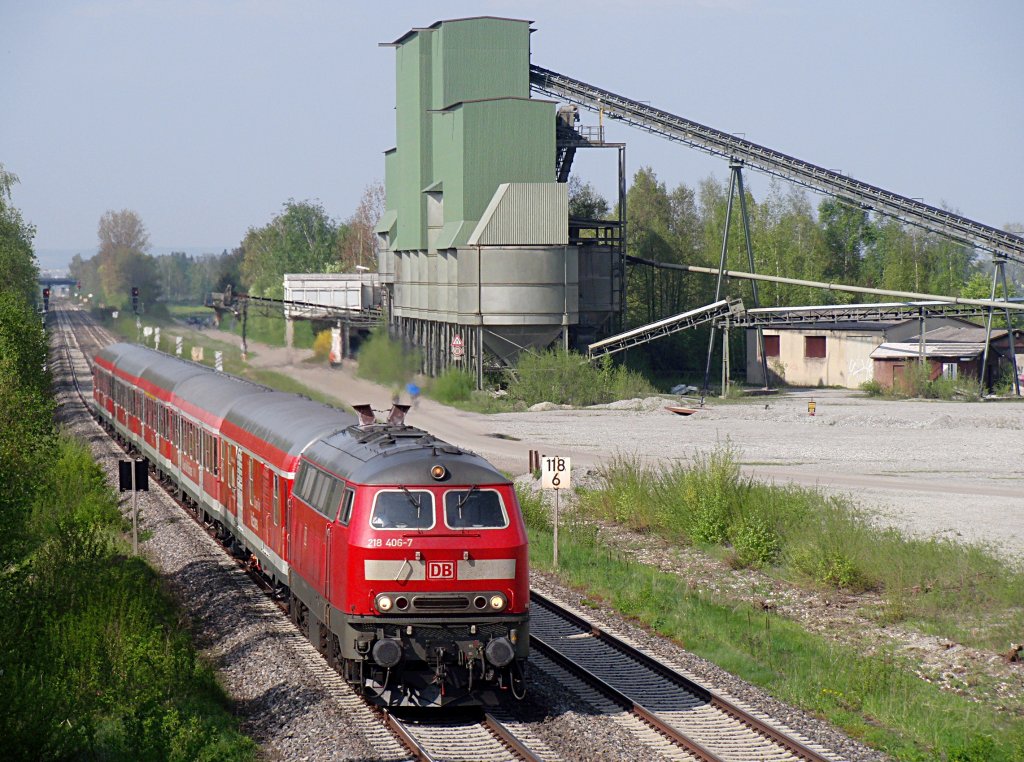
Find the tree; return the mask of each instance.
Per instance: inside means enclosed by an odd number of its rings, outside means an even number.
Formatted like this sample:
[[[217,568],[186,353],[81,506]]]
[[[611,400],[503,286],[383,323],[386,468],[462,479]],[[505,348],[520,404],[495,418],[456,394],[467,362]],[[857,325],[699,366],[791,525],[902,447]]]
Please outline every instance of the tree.
[[[37,475],[53,443],[51,380],[46,369],[48,350],[47,337],[35,309],[35,302],[38,291],[38,271],[32,246],[34,228],[23,220],[21,213],[12,203],[12,189],[19,179],[0,165],[0,272],[4,273],[0,280],[0,568],[10,572],[12,559],[24,537],[23,531],[29,518],[29,507],[38,485]]]
[[[98,227],[99,248],[98,253],[98,270],[104,298],[108,303],[125,305],[129,303],[131,288],[137,286],[144,303],[154,301],[160,293],[155,263],[146,253],[149,247],[149,235],[143,222],[137,213],[127,208],[120,211],[107,210],[101,218]]]
[[[379,240],[375,232],[375,228],[385,210],[385,193],[383,185],[378,179],[365,188],[356,210],[339,231],[338,238],[338,266],[341,272],[352,272],[358,266],[376,269]]]
[[[598,193],[591,183],[582,181],[578,176],[573,175],[569,178],[568,185],[569,217],[573,219],[596,220],[606,219],[610,210],[609,202]]]
[[[12,189],[19,181],[17,175],[7,171],[0,162],[0,272],[7,287],[16,292],[29,304],[34,302],[37,292],[38,269],[32,245],[36,228],[24,221],[20,211],[12,205]]]
[[[780,185],[773,181],[765,200],[759,205],[753,226],[754,250],[756,268],[759,273],[782,277],[819,281],[823,279],[827,261],[822,233],[806,195],[802,190],[790,185],[785,193]],[[780,306],[821,302],[821,291],[812,288],[764,281],[758,286],[761,304]]]
[[[288,273],[326,272],[336,260],[336,250],[339,227],[328,215],[320,203],[308,201],[297,202],[290,198],[279,215],[263,228],[249,228],[241,246],[244,251],[241,272],[251,291],[255,295],[279,298],[283,297],[283,274]]]
[[[876,231],[867,212],[851,202],[830,198],[822,201],[819,206],[819,219],[823,229],[825,244],[830,259],[824,275],[826,280],[849,284],[859,283],[861,262],[867,247],[875,241]]]

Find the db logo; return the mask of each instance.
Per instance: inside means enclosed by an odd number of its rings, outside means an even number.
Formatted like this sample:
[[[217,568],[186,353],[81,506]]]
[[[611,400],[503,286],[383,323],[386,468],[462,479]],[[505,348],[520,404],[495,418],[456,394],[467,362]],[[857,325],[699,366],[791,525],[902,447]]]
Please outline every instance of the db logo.
[[[427,563],[426,578],[436,580],[450,579],[455,580],[455,561],[432,561]]]

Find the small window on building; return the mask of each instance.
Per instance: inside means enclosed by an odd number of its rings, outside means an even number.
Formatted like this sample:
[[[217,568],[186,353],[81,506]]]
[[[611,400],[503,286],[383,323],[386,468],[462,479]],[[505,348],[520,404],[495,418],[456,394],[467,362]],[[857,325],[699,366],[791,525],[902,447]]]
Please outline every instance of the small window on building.
[[[826,358],[826,336],[805,336],[805,358]]]
[[[769,358],[778,357],[780,356],[780,335],[766,335],[763,337],[764,341],[764,346],[765,356]]]

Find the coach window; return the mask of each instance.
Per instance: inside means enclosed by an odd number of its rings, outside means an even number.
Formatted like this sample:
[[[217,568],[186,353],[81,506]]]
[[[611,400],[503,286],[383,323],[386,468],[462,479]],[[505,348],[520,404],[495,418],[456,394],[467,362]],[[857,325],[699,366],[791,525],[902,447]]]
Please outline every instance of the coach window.
[[[453,529],[488,528],[503,528],[508,526],[508,519],[498,493],[492,490],[481,490],[472,488],[468,490],[453,490],[446,492],[444,497],[446,526]]]
[[[370,519],[371,526],[375,529],[431,529],[434,524],[434,513],[433,496],[429,491],[398,490],[380,491],[375,497]]]
[[[338,509],[337,504],[331,506],[331,492],[334,485],[334,479],[322,471],[316,471],[316,479],[313,483],[313,498],[309,504],[318,511],[324,514],[325,516],[332,512],[337,513]],[[333,514],[330,518],[334,518]]]
[[[355,490],[349,487],[345,489],[339,519],[341,524],[348,525],[351,519],[355,494]]]
[[[220,467],[219,469],[220,461],[220,442],[219,438],[213,437],[212,442],[213,472],[215,476],[219,475]]]
[[[304,462],[300,467],[293,490],[294,494],[308,504],[311,502],[311,492],[316,470]]]

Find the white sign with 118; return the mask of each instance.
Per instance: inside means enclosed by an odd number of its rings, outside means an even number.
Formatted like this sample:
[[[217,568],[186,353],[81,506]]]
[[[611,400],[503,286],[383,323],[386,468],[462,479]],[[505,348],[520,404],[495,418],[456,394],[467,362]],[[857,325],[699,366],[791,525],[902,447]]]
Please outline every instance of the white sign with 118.
[[[542,489],[570,489],[571,477],[571,458],[553,456],[542,458]]]

